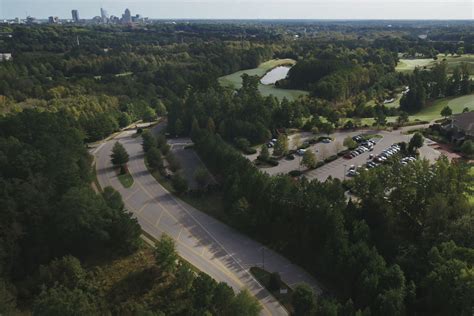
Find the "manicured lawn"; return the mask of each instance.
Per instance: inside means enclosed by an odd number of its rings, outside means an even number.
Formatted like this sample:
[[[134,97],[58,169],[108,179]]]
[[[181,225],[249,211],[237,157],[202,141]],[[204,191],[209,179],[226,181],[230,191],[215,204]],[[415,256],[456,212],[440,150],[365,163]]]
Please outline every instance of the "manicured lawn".
[[[245,73],[252,76],[257,76],[262,77],[270,70],[278,66],[289,65],[294,65],[295,61],[291,59],[275,59],[267,61],[261,64],[257,68],[239,71],[229,75],[221,77],[219,79],[220,84],[224,86],[231,87],[237,89],[241,88],[242,84],[241,76]],[[285,97],[292,100],[302,95],[306,95],[307,91],[285,89],[281,89],[277,88],[273,85],[267,85],[259,84],[259,89],[262,94],[266,96],[273,95],[281,100]]]
[[[442,118],[440,113],[443,108],[447,105],[453,110],[453,114],[457,114],[462,113],[463,109],[467,107],[470,111],[474,111],[474,94],[464,96],[445,98],[437,100],[431,105],[426,107],[416,114],[409,116],[409,121],[413,122],[417,120],[420,121],[431,121],[437,119]],[[374,118],[361,118],[361,124],[371,126],[374,122]],[[391,117],[387,117],[387,122],[395,122],[397,119],[396,115]],[[343,119],[343,123],[349,119]]]
[[[443,54],[439,54],[437,60],[429,59],[400,59],[400,60],[396,67],[396,71],[401,72],[409,72],[413,71],[417,67],[425,67],[429,68],[434,66],[436,63],[440,62],[444,59],[446,59],[448,73],[452,73],[454,68],[458,66],[462,63],[467,63],[471,74],[474,70],[474,54],[466,54],[459,56],[446,56]]]
[[[429,66],[433,65],[435,61],[432,59],[400,59],[400,60],[396,67],[396,71],[401,72],[409,72],[413,71],[416,67],[422,67]]]
[[[120,174],[119,173],[118,178],[122,185],[126,188],[128,188],[132,186],[134,181],[133,177],[127,172],[128,173]]]
[[[294,310],[292,305],[291,298],[293,290],[289,286],[283,282],[280,283],[280,288],[287,289],[287,294],[280,294],[280,290],[270,290],[270,277],[271,273],[259,267],[251,267],[250,270],[251,274],[275,297],[280,303],[283,306],[292,314]]]

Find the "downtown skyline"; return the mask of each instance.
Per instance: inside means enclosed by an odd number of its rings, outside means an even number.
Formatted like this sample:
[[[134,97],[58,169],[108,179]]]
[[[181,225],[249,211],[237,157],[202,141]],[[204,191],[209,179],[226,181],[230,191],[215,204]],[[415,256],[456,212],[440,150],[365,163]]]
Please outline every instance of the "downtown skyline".
[[[398,1],[383,0],[375,1],[342,0],[338,1],[317,1],[301,0],[297,1],[283,0],[276,1],[268,0],[250,0],[244,1],[216,0],[198,1],[200,0],[154,1],[141,0],[137,1],[113,1],[109,0],[101,1],[88,0],[84,1],[72,0],[57,1],[35,0],[3,0],[0,5],[0,19],[24,18],[29,15],[41,19],[45,19],[50,16],[57,16],[62,19],[71,19],[71,10],[78,10],[81,18],[90,19],[96,16],[100,16],[100,8],[106,9],[110,15],[121,16],[125,8],[129,8],[132,14],[141,13],[151,18],[160,19],[388,19],[404,19],[447,20],[451,19],[464,20],[474,19],[474,4],[471,0],[417,1],[406,0]]]

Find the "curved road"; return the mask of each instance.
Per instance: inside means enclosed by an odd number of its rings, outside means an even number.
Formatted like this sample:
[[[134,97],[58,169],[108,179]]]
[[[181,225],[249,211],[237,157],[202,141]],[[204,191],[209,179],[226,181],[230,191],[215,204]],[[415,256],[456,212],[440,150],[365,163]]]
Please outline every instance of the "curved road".
[[[111,186],[121,193],[127,209],[132,212],[144,231],[159,240],[162,233],[166,233],[175,239],[179,254],[186,260],[218,281],[225,282],[236,290],[246,288],[257,297],[263,307],[262,314],[267,315],[287,315],[288,313],[253,277],[248,270],[251,266],[262,266],[262,253],[264,253],[265,269],[272,272],[279,272],[283,280],[290,285],[305,282],[314,288],[317,293],[321,292],[316,280],[303,270],[276,253],[220,222],[176,198],[157,182],[148,171],[144,163],[144,155],[141,144],[141,137],[131,138],[135,130],[123,132],[113,139],[105,142],[93,151],[96,163],[98,181],[102,187]],[[134,183],[128,190],[121,185],[111,164],[110,159],[111,150],[115,141],[120,141],[124,146],[129,154],[130,158],[128,165],[130,172],[134,179]],[[163,127],[159,125],[155,127],[155,131]]]

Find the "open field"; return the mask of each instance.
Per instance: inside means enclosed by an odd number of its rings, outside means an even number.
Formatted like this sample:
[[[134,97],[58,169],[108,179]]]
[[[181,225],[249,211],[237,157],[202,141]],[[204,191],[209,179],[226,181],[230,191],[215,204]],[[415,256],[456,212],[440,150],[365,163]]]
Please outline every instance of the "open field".
[[[251,76],[257,76],[262,77],[269,71],[274,68],[278,66],[287,65],[294,65],[295,61],[292,59],[274,59],[263,63],[259,65],[259,67],[251,69],[239,71],[229,75],[221,77],[219,79],[220,84],[224,86],[231,87],[238,89],[242,87],[242,81],[241,77],[243,74],[247,74]],[[285,97],[292,100],[302,95],[308,94],[306,91],[285,89],[281,89],[277,88],[273,85],[267,85],[259,84],[259,89],[263,96],[273,95],[281,100]]]
[[[448,73],[452,73],[453,69],[459,65],[464,62],[468,64],[471,73],[474,73],[474,54],[466,54],[459,56],[446,56],[443,54],[438,54],[438,60],[428,59],[401,59],[396,67],[396,71],[401,72],[409,72],[413,71],[417,67],[425,67],[429,68],[433,67],[436,63],[441,62],[444,58],[447,61]]]
[[[423,109],[419,112],[413,115],[409,115],[409,121],[413,122],[417,120],[420,121],[431,121],[442,117],[440,113],[443,108],[447,105],[451,108],[454,114],[462,113],[463,109],[467,107],[470,111],[474,111],[474,94],[464,96],[445,98],[437,100],[431,105]],[[361,125],[367,125],[371,126],[374,122],[374,118],[361,118]],[[397,118],[395,115],[391,117],[387,117],[387,122],[395,122]],[[343,122],[344,123],[350,119],[344,119]]]

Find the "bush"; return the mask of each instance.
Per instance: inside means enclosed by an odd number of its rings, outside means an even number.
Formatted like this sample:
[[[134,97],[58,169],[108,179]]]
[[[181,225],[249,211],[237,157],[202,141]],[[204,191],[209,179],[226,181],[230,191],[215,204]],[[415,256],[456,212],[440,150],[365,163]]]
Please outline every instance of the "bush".
[[[277,166],[279,163],[279,161],[277,159],[273,158],[269,158],[266,162],[271,165],[273,166]]]
[[[326,163],[324,161],[320,161],[316,163],[315,168],[316,169],[324,165]]]
[[[324,160],[324,162],[328,163],[333,161],[337,159],[338,157],[337,155],[333,155],[329,157]]]
[[[291,177],[297,177],[301,176],[302,172],[299,170],[293,170],[288,173]]]
[[[172,185],[177,194],[181,194],[187,191],[188,189],[188,184],[186,180],[181,176],[178,174],[177,174],[172,177]]]
[[[348,149],[344,150],[343,150],[337,153],[337,156],[343,156],[350,152],[350,150]]]
[[[255,148],[249,147],[248,148],[242,149],[243,153],[247,155],[255,154],[258,151]]]

